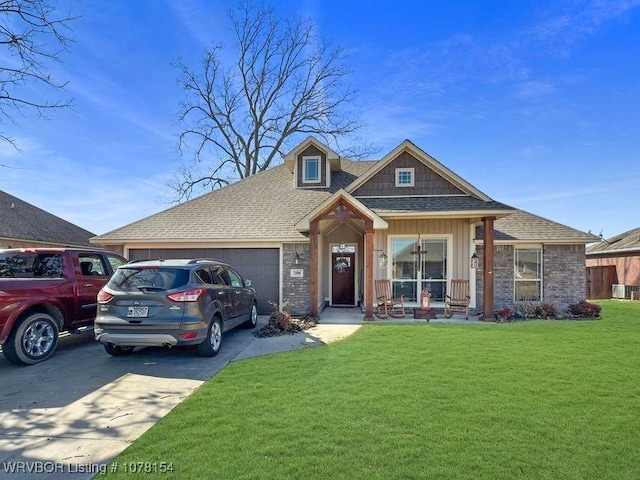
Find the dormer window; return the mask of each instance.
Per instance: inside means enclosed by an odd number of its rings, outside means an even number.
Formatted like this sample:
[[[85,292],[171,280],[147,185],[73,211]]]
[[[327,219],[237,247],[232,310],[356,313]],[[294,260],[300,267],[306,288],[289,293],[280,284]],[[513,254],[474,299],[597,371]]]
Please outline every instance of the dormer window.
[[[320,172],[320,157],[303,157],[303,175],[302,179],[303,183],[321,183]]]
[[[415,168],[395,168],[395,187],[414,187],[415,181]]]

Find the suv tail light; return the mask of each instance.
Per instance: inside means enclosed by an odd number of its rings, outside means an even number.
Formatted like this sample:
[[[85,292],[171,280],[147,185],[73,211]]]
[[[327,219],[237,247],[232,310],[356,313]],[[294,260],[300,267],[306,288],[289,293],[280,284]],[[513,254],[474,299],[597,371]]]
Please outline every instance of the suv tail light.
[[[103,290],[100,290],[97,296],[97,302],[100,303],[106,303],[112,299],[113,295]]]
[[[197,302],[201,295],[205,293],[206,289],[198,288],[196,289],[192,289],[167,295],[167,298],[175,302]]]

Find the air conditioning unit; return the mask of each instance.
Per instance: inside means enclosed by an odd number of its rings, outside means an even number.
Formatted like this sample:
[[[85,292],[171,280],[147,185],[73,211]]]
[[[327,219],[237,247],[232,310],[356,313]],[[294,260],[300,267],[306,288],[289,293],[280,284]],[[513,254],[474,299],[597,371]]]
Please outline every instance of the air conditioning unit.
[[[612,284],[612,298],[617,299],[631,299],[631,292],[636,292],[635,297],[638,298],[640,291],[640,286],[634,285]]]

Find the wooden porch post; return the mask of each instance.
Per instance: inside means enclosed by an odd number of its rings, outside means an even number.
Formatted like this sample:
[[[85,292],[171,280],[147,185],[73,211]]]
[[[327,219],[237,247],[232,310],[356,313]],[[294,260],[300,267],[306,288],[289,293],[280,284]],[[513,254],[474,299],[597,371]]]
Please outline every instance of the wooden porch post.
[[[374,267],[373,263],[374,259],[373,252],[373,237],[374,233],[373,222],[370,220],[365,220],[365,258],[364,260],[365,266],[364,270],[365,274],[364,295],[365,311],[364,320],[366,321],[373,320],[373,275]]]
[[[494,221],[496,217],[483,217],[484,243],[483,268],[483,321],[491,321],[494,316]]]
[[[309,313],[311,318],[317,318],[319,313],[318,310],[318,248],[319,226],[319,220],[314,220],[310,222],[310,227],[309,231],[310,235],[310,270],[309,277],[310,275]]]

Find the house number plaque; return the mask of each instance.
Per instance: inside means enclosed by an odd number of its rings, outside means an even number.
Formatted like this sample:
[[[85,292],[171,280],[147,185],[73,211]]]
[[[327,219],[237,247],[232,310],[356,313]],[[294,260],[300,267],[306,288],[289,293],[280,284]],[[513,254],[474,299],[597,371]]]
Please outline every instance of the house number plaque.
[[[304,270],[302,269],[290,269],[290,277],[293,278],[303,278],[304,274],[303,276]]]

